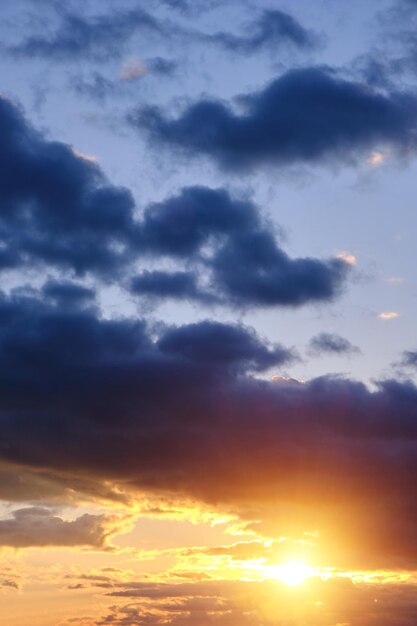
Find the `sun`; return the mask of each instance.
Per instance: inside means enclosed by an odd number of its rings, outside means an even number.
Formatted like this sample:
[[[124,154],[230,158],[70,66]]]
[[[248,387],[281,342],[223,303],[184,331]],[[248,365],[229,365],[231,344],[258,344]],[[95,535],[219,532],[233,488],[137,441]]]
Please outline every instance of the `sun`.
[[[302,562],[297,560],[293,560],[283,564],[274,566],[271,569],[271,577],[275,578],[290,587],[296,587],[305,582],[305,580],[313,574],[313,569],[309,566]]]

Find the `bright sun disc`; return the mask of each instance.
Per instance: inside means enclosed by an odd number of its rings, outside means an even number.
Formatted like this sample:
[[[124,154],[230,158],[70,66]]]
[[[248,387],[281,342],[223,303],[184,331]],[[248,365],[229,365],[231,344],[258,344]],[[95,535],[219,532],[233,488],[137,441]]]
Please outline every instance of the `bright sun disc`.
[[[294,560],[284,564],[275,566],[273,568],[272,577],[291,587],[295,587],[301,585],[308,577],[312,575],[312,568],[302,562]]]

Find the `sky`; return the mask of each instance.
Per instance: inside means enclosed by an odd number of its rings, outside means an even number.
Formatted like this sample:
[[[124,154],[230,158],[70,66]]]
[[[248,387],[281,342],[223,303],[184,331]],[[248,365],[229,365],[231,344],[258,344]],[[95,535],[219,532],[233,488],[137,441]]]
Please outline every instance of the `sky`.
[[[3,0],[0,24],[0,273],[0,616],[7,626],[413,626],[417,621],[417,507],[415,497],[417,466],[417,301],[415,185],[417,170],[417,3],[413,0],[285,0],[68,0]]]

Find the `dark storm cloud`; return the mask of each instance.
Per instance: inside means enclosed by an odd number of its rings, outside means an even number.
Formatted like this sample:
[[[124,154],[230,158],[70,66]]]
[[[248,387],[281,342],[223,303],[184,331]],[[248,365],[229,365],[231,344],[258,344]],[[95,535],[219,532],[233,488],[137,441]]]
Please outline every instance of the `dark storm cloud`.
[[[236,306],[297,306],[309,303],[330,300],[339,293],[349,270],[348,266],[342,259],[319,260],[310,258],[292,259],[279,247],[271,225],[261,218],[258,208],[252,202],[233,199],[225,190],[202,187],[183,188],[179,195],[168,198],[165,202],[150,205],[146,210],[143,218],[141,243],[145,252],[151,255],[166,255],[175,258],[193,258],[210,272],[210,285],[204,290],[195,288],[195,279],[190,275],[182,276],[183,284],[172,292],[178,298],[182,289],[186,298],[196,298],[205,293],[208,299],[226,302]],[[139,284],[152,281],[153,294],[157,296],[159,283],[161,296],[167,296],[167,282],[173,280],[166,275],[146,276],[139,279]],[[211,253],[207,255],[202,252],[206,245],[211,245]]]
[[[368,85],[343,80],[330,71],[317,68],[306,68],[289,71],[262,89],[243,97],[247,112],[241,114],[235,113],[229,104],[217,100],[203,99],[189,106],[176,118],[169,117],[157,107],[144,107],[131,114],[128,119],[132,127],[145,131],[152,142],[178,150],[187,155],[199,155],[211,158],[221,167],[236,171],[240,171],[268,164],[282,165],[297,162],[313,163],[333,157],[345,161],[351,160],[359,152],[383,144],[404,151],[414,149],[416,144],[415,129],[417,118],[417,102],[414,95],[392,91],[388,94],[371,89]]]
[[[274,529],[321,530],[321,538],[336,563],[352,566],[416,567],[417,511],[411,477],[417,470],[417,388],[410,382],[384,381],[373,392],[355,381],[325,377],[303,384],[277,377],[270,381],[249,374],[290,365],[295,353],[278,345],[268,345],[247,328],[211,322],[148,330],[142,321],[98,319],[92,309],[66,309],[19,296],[0,300],[0,395],[1,455],[3,462],[63,476],[76,487],[80,476],[88,476],[91,482],[113,481],[129,489],[161,490],[240,508],[262,503],[263,513],[272,505]],[[296,519],[301,506],[302,520]]]
[[[7,99],[0,98],[0,129],[2,140],[0,151],[0,199],[3,208],[0,218],[0,237],[2,244],[0,263],[2,267],[15,267],[23,264],[40,262],[74,269],[78,274],[89,270],[110,274],[131,257],[131,239],[135,230],[132,215],[134,204],[131,194],[125,189],[108,184],[102,172],[96,163],[73,151],[68,145],[47,140],[29,125],[18,108]]]
[[[248,35],[236,35],[226,32],[219,32],[207,36],[207,40],[212,43],[219,45],[227,50],[244,54],[251,54],[267,48],[274,49],[284,44],[286,45],[291,44],[302,49],[309,49],[314,48],[317,43],[317,38],[312,32],[306,29],[292,16],[282,11],[269,9],[263,12],[258,19],[252,22],[248,27]]]
[[[29,35],[25,40],[9,49],[12,54],[29,58],[38,57],[60,61],[90,57],[94,59],[107,61],[121,55],[128,41],[137,33],[147,33],[167,36],[169,34],[164,26],[158,20],[145,10],[138,7],[130,10],[119,10],[103,15],[88,18],[64,8],[59,9],[61,21],[57,30],[50,35]]]
[[[113,516],[86,514],[72,521],[67,521],[55,515],[48,509],[37,507],[31,507],[14,511],[9,519],[0,519],[0,546],[7,546],[16,548],[58,546],[88,546],[98,548],[104,548],[108,536],[117,532],[117,523],[121,520]]]
[[[328,333],[320,333],[320,334],[312,338],[309,345],[310,352],[317,355],[324,354],[351,355],[360,353],[359,348],[355,346],[348,340],[336,334]]]

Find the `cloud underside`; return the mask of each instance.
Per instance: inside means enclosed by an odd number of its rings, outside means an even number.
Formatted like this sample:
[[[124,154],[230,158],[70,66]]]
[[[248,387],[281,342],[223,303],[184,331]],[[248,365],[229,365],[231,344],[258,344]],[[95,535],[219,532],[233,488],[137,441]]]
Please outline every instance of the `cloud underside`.
[[[47,304],[31,297],[15,296],[0,301],[0,416],[2,437],[1,452],[3,461],[40,472],[56,473],[76,489],[82,475],[97,483],[112,482],[133,493],[137,490],[171,493],[245,510],[256,505],[265,508],[261,516],[266,527],[279,523],[285,535],[285,526],[322,532],[323,541],[332,546],[332,559],[345,563],[357,560],[380,566],[416,565],[417,516],[410,477],[416,470],[416,424],[417,388],[409,382],[384,381],[374,393],[354,381],[325,377],[304,384],[277,378],[271,381],[257,376],[264,371],[276,372],[291,363],[297,355],[283,346],[267,344],[248,328],[210,322],[155,329],[138,320],[100,320],[93,309]]]
[[[188,106],[175,119],[157,107],[142,107],[129,116],[130,125],[148,134],[150,141],[183,153],[183,154],[211,158],[219,167],[238,172],[256,169],[262,166],[284,166],[295,163],[317,163],[337,158],[340,163],[352,162],[364,152],[381,145],[405,154],[416,149],[415,127],[417,116],[417,102],[413,93],[376,91],[367,85],[342,79],[332,70],[313,67],[288,71],[262,89],[242,96],[240,100],[244,113],[237,113],[227,102],[211,99],[202,99]]]

